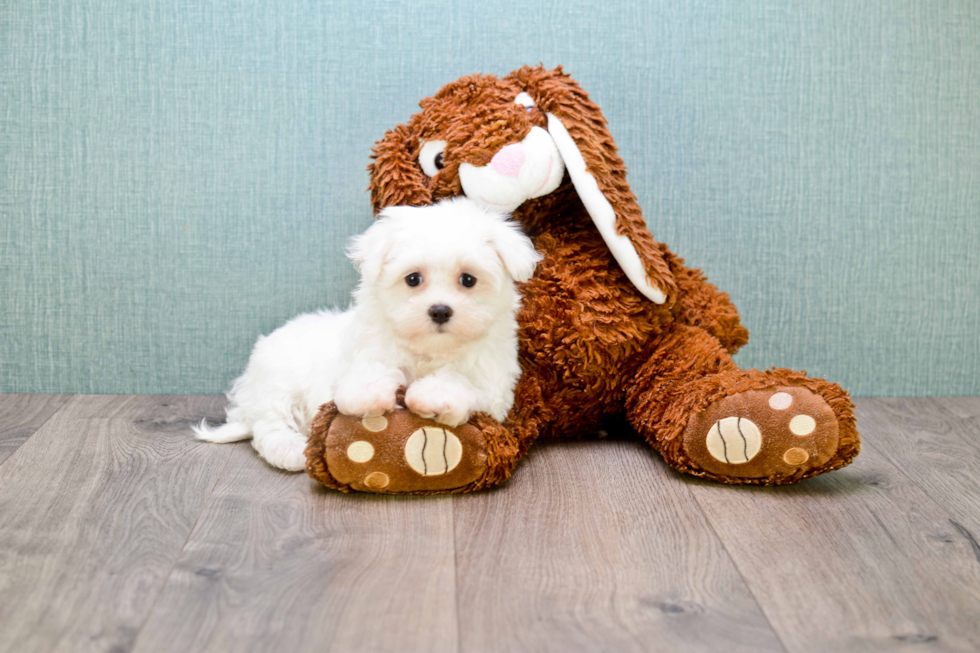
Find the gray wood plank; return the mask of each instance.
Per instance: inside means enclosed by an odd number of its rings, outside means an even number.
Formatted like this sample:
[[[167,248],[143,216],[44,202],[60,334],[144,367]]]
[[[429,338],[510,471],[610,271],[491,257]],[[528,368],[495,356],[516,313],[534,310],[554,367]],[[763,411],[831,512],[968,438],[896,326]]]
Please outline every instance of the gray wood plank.
[[[980,445],[980,397],[946,397],[942,398],[935,398],[929,399],[942,406],[952,414],[968,421],[972,435],[969,441]]]
[[[68,401],[70,395],[12,394],[0,394],[0,465],[60,408]]]
[[[683,482],[647,445],[635,440],[611,440],[538,444],[507,486],[495,491],[456,497],[457,582],[462,651],[782,651],[782,647],[755,600]]]
[[[952,526],[951,515],[878,451],[892,445],[882,437],[890,430],[877,422],[894,418],[868,411],[863,401],[858,411],[865,447],[851,467],[785,488],[734,488],[691,480],[691,490],[749,584],[777,633],[790,651],[892,651],[907,648],[934,651],[976,651],[980,646],[980,563],[972,544]]]
[[[346,495],[320,487],[306,476],[276,471],[260,460],[248,444],[238,444],[231,459],[136,645],[136,652],[253,651],[457,651],[452,506],[451,497],[391,497],[368,495]]]
[[[891,399],[863,399],[858,402],[863,419],[862,427],[875,450],[892,463],[912,482],[921,488],[951,515],[952,536],[975,542],[980,541],[980,400],[965,398],[943,399],[915,398],[895,398]]]
[[[230,454],[231,450],[194,441],[187,426],[203,417],[220,418],[221,397],[156,397],[74,396],[0,467],[0,652],[127,651],[150,610]]]

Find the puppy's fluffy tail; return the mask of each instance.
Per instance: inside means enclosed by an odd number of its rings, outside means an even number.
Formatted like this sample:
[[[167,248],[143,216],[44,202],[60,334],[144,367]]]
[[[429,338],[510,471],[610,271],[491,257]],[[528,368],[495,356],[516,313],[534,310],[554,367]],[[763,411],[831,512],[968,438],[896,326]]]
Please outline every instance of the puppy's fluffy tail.
[[[208,425],[206,420],[202,420],[201,424],[192,428],[197,439],[214,443],[228,443],[248,439],[252,437],[250,428],[242,423],[238,422],[233,422],[227,423],[219,427],[212,427]]]

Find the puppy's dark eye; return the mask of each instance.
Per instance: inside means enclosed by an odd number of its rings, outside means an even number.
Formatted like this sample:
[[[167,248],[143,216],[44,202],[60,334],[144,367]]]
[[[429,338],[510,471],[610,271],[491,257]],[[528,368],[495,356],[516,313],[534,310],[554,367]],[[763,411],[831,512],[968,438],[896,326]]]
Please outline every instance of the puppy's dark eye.
[[[441,152],[436,155],[434,161],[435,167],[440,170],[445,168],[444,157],[443,153]]]
[[[467,273],[463,273],[460,278],[459,281],[461,285],[467,288],[471,288],[476,284],[477,280],[475,277]]]
[[[410,274],[405,277],[405,281],[408,286],[413,287],[420,285],[422,281],[422,277],[420,273],[415,272]]]

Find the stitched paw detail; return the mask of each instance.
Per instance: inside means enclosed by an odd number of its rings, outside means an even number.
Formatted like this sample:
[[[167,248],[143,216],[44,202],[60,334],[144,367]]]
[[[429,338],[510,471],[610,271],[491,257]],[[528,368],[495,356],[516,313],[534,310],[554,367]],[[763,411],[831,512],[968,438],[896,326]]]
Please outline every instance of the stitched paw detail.
[[[448,474],[456,468],[462,458],[463,450],[462,444],[456,435],[444,428],[430,427],[423,427],[415,431],[409,438],[405,446],[405,458],[407,463],[415,472],[424,476],[438,476]]]
[[[839,425],[832,410],[820,396],[804,388],[779,386],[765,390],[753,390],[725,397],[708,406],[702,413],[693,417],[684,433],[684,449],[693,464],[715,474],[745,478],[758,478],[796,474],[826,463],[837,449]]]
[[[762,435],[758,427],[750,419],[739,417],[728,417],[723,419],[716,421],[707,434],[706,443],[709,453],[717,460],[731,464],[742,464],[748,462],[758,454],[762,443]]]
[[[429,492],[450,490],[464,486],[478,479],[486,468],[486,445],[481,431],[469,424],[452,428],[418,416],[401,406],[382,416],[359,418],[343,415],[336,416],[327,434],[325,456],[329,471],[336,480],[360,491],[382,493]]]

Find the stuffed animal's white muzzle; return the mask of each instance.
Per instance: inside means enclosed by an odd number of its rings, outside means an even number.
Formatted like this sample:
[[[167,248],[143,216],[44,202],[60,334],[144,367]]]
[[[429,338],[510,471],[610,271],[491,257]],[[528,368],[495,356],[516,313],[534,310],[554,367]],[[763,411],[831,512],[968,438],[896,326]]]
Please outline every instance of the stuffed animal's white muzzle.
[[[539,127],[534,127],[522,141],[502,147],[487,165],[479,167],[463,162],[459,167],[459,176],[465,195],[501,212],[512,212],[525,201],[551,193],[559,187],[565,171],[564,163],[551,134]]]

